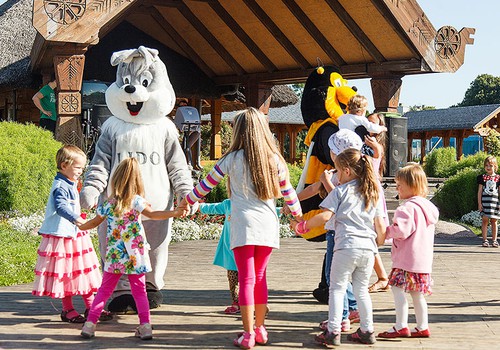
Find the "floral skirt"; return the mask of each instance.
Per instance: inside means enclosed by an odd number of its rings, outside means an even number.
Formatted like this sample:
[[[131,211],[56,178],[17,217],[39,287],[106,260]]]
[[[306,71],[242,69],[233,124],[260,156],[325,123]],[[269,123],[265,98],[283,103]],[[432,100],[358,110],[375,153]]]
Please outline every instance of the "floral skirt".
[[[60,298],[77,295],[86,295],[97,291],[101,284],[102,278],[98,259],[93,246],[89,233],[86,231],[78,233],[76,238],[65,238],[42,234],[42,240],[39,246],[37,262],[35,268],[35,280],[32,294],[39,296],[49,296],[53,298]]]
[[[425,295],[431,295],[432,291],[431,287],[433,283],[433,281],[430,274],[409,272],[398,268],[393,268],[389,276],[389,285],[401,288],[406,292],[416,291],[424,294]]]

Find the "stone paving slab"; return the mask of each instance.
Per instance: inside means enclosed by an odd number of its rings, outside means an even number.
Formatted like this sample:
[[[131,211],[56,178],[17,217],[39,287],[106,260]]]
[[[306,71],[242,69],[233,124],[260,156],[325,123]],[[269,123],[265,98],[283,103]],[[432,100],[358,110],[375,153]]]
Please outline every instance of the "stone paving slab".
[[[165,304],[151,312],[155,338],[151,341],[142,341],[133,337],[133,330],[137,323],[137,315],[119,315],[115,320],[98,325],[95,339],[85,340],[79,337],[81,325],[62,323],[59,319],[61,301],[31,296],[31,284],[0,288],[0,348],[7,349],[222,349],[233,349],[232,340],[241,327],[240,317],[222,314],[229,301],[225,269],[211,265],[217,241],[189,241],[171,244],[169,265],[164,292]],[[434,294],[428,298],[430,325],[433,337],[426,339],[413,339],[379,340],[372,346],[349,343],[344,334],[342,348],[363,349],[499,349],[498,338],[500,331],[500,275],[497,271],[500,261],[500,249],[480,247],[481,240],[459,225],[440,223],[436,238],[434,268]],[[314,334],[318,333],[318,323],[327,318],[327,306],[318,303],[310,292],[317,286],[325,247],[324,243],[307,242],[299,238],[282,239],[282,249],[274,251],[268,269],[269,301],[271,311],[266,322],[270,336],[269,349],[322,349],[313,340]],[[375,331],[380,332],[390,328],[395,320],[392,292],[373,293]],[[380,251],[386,268],[390,269],[390,246],[383,246]],[[410,309],[410,326],[414,327],[413,309]],[[76,298],[78,308],[83,309],[82,299]]]

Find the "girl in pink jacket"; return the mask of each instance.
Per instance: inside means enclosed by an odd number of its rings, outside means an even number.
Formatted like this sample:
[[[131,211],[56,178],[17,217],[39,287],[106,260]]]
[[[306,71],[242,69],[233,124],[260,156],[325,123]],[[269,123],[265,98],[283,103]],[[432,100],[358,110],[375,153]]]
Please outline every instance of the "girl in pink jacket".
[[[435,229],[439,214],[438,210],[426,197],[428,189],[426,176],[419,164],[413,164],[404,167],[397,172],[395,178],[399,199],[406,201],[395,210],[393,224],[387,227],[386,238],[392,238],[392,270],[389,276],[389,283],[392,287],[395,302],[396,318],[396,324],[390,330],[378,334],[378,337],[387,338],[413,337],[417,338],[430,337],[430,331],[428,325],[428,310],[425,295],[430,295],[432,281],[431,276],[433,257],[433,249]],[[405,293],[409,293],[413,300],[417,325],[415,329],[411,331],[408,327],[408,304]],[[384,237],[379,237],[378,244],[384,244]]]

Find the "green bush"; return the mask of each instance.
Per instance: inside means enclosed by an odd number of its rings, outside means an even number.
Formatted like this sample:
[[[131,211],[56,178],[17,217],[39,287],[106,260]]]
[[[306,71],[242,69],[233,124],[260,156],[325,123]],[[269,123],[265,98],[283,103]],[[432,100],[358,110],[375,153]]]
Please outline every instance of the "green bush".
[[[215,203],[220,202],[228,198],[226,187],[227,181],[227,177],[225,177],[222,182],[217,185],[205,198],[206,203]],[[300,167],[293,165],[287,163],[288,168],[290,176],[290,182],[295,189],[299,181],[302,170]],[[203,167],[202,173],[200,179],[203,179],[213,167],[216,161],[206,161]],[[282,205],[282,199],[280,199],[276,205]]]
[[[470,168],[465,168],[447,180],[442,187],[438,189],[433,198],[433,202],[437,205],[440,210],[440,215],[447,218],[454,219],[460,219],[465,214],[477,209],[477,193],[478,187],[476,179],[478,175],[482,173],[482,170]]]
[[[55,155],[61,144],[53,139],[51,133],[31,124],[27,125],[11,122],[0,122],[0,165],[0,211],[12,211],[25,214],[43,210],[46,204],[47,197],[56,171]]]
[[[456,152],[455,148],[451,147],[445,147],[436,149],[426,156],[426,160],[425,162],[424,169],[428,177],[448,177],[448,170],[457,163],[456,158]]]
[[[488,151],[488,153],[497,157],[500,157],[500,133],[499,133],[494,129],[489,129],[488,136],[484,139],[485,147]]]
[[[447,171],[447,177],[452,176],[456,174],[460,171],[466,168],[470,168],[480,170],[484,170],[484,161],[488,154],[482,151],[476,153],[472,155],[469,155],[463,158],[455,164],[450,167]]]

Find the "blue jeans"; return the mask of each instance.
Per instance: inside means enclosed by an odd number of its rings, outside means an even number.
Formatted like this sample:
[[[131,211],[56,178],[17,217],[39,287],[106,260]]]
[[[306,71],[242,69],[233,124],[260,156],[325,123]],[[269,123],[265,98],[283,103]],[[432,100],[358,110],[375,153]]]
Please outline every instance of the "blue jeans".
[[[329,230],[326,234],[327,247],[326,254],[325,272],[326,280],[328,287],[330,284],[330,279],[332,260],[335,242],[334,243],[335,234],[335,230]],[[357,310],[357,303],[353,293],[352,284],[348,282],[346,293],[344,297],[344,306],[342,319],[347,319],[349,315],[349,310]]]

